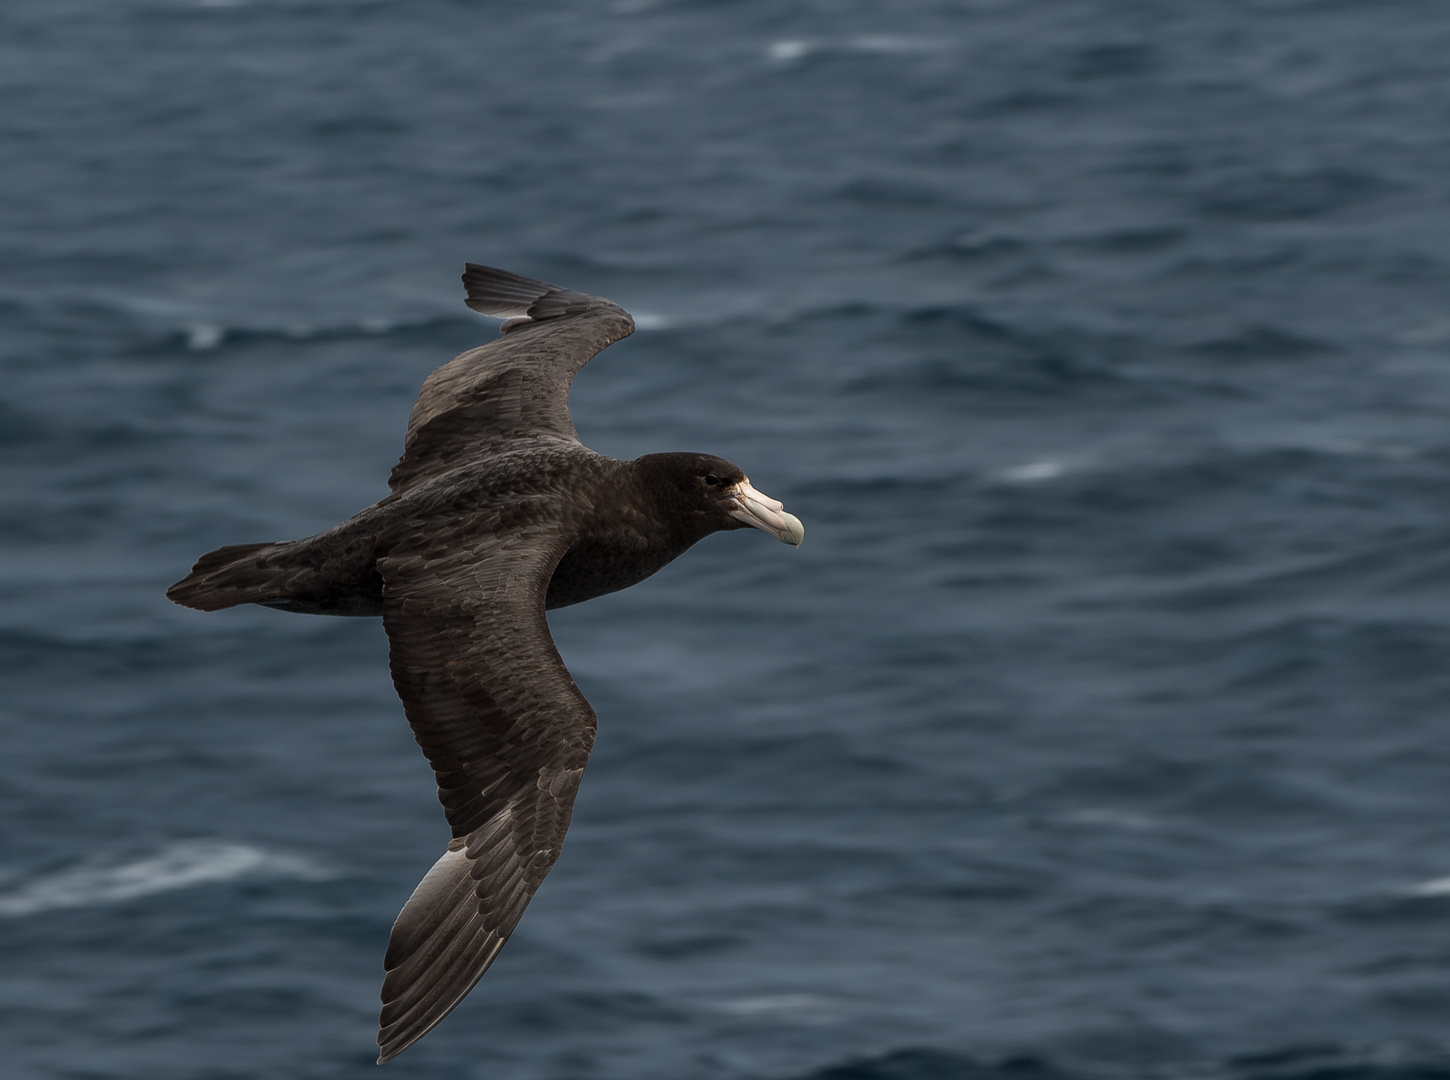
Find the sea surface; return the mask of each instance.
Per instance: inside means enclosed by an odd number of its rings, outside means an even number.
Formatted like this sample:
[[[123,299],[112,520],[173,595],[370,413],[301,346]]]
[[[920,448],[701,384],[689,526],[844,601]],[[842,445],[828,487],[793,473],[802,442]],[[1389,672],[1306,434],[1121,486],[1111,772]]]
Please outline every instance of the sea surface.
[[[6,0],[0,15],[0,1069],[5,1080],[1426,1080],[1450,1073],[1450,11],[1442,0],[1154,2],[654,0],[508,4],[443,0]],[[715,535],[640,587],[550,616],[562,654],[600,716],[600,737],[563,855],[494,968],[448,1021],[380,1073],[372,1063],[381,959],[393,916],[447,840],[431,777],[391,690],[381,625],[247,608],[205,615],[170,606],[162,592],[213,546],[318,532],[382,496],[416,390],[429,370],[497,331],[461,306],[463,261],[490,263],[618,300],[640,327],[581,373],[571,403],[584,442],[614,457],[683,448],[729,456],[806,523],[798,553],[756,533]]]

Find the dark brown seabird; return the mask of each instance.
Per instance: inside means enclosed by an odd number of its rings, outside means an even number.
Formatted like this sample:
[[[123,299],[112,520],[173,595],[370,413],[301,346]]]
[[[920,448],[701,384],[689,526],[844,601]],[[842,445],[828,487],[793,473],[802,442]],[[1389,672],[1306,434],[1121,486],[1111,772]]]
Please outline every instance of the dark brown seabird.
[[[205,555],[166,595],[177,604],[207,612],[249,602],[299,613],[383,617],[393,680],[416,738],[435,773],[453,839],[403,907],[394,925],[385,959],[378,1063],[387,1062],[426,1034],[464,998],[497,956],[561,849],[579,782],[594,741],[597,717],[561,662],[544,613],[625,588],[652,575],[709,533],[751,526],[798,547],[804,526],[727,461],[698,453],[661,453],[619,462],[581,445],[567,409],[573,376],[599,351],[634,332],[633,319],[611,301],[471,263],[463,277],[470,309],[504,319],[501,339],[459,355],[427,377],[410,415],[403,457],[390,473],[391,495],[328,531],[297,541],[226,546]]]

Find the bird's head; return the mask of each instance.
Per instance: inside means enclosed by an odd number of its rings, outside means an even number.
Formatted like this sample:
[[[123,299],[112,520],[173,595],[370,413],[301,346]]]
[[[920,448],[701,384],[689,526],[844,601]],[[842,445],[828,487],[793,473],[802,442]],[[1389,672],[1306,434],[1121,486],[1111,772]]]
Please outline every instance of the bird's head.
[[[638,460],[672,506],[690,518],[703,534],[753,526],[797,548],[804,537],[803,523],[795,516],[785,512],[781,503],[756,490],[742,470],[731,462],[710,455],[690,453],[650,454]]]

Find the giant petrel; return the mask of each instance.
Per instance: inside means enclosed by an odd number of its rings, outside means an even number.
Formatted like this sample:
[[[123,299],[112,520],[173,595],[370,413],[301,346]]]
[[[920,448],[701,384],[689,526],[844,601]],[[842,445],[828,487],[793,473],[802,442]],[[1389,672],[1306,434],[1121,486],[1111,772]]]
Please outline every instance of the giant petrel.
[[[226,546],[203,556],[166,595],[178,604],[207,612],[249,602],[301,613],[382,617],[389,641],[391,674],[413,733],[435,772],[452,839],[400,912],[386,954],[378,1041],[384,1063],[424,1036],[460,1002],[493,962],[559,853],[596,732],[596,715],[571,678],[551,639],[544,612],[628,587],[648,577],[710,533],[751,526],[798,547],[804,536],[802,522],[754,488],[738,466],[704,453],[660,453],[620,462],[582,446],[568,414],[568,387],[588,359],[635,329],[630,315],[608,300],[472,263],[463,277],[470,309],[504,319],[501,338],[457,356],[427,377],[409,419],[403,456],[390,475],[391,495],[330,530],[301,540]]]

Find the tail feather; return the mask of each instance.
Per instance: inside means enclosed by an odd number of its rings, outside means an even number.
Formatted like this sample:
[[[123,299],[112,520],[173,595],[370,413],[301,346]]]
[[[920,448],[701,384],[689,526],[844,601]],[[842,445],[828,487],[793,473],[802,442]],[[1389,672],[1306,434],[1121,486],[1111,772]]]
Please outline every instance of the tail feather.
[[[202,556],[185,578],[170,587],[165,595],[176,604],[202,611],[213,611],[241,604],[263,602],[287,596],[289,580],[296,575],[296,567],[283,560],[268,560],[267,555],[278,553],[290,546],[284,543],[253,543],[225,546]]]

